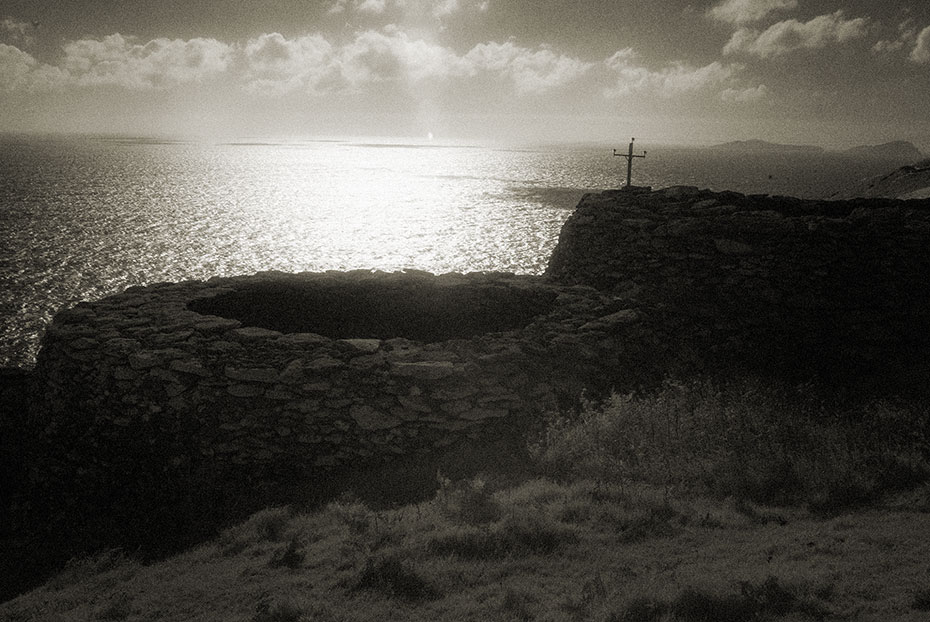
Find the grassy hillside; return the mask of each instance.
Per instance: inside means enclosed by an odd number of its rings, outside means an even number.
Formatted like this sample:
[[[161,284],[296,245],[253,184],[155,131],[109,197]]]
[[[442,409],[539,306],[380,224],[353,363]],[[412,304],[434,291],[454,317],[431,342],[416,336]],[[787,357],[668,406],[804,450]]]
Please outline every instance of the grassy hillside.
[[[377,505],[350,492],[323,507],[270,507],[193,550],[148,566],[137,562],[130,551],[110,550],[75,561],[42,587],[0,606],[0,620],[239,620],[255,622],[314,620],[557,620],[642,621],[677,620],[922,620],[930,613],[930,507],[928,421],[923,408],[885,401],[858,405],[832,403],[802,387],[774,390],[757,383],[717,383],[670,384],[648,396],[615,396],[606,403],[553,418],[542,435],[529,441],[529,463],[502,471],[490,463],[481,475],[455,482],[437,473],[438,492],[426,501],[394,507]]]

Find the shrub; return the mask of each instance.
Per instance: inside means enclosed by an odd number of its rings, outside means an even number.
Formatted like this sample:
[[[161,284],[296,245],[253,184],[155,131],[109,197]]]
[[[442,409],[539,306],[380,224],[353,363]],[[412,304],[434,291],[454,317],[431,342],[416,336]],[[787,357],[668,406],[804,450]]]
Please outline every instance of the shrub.
[[[512,588],[507,588],[502,599],[500,610],[510,618],[525,621],[530,621],[535,619],[529,605],[536,600],[531,594],[521,591],[517,591]]]
[[[305,554],[301,549],[299,541],[295,538],[289,542],[288,546],[275,552],[267,565],[272,568],[286,568],[295,570],[302,567],[305,559]]]
[[[926,611],[930,612],[930,588],[921,591],[915,594],[911,607],[916,610],[921,611]]]
[[[355,586],[355,590],[370,590],[378,592],[390,597],[410,602],[435,600],[441,597],[441,593],[432,585],[421,577],[403,562],[395,557],[391,556],[384,558],[369,559]]]
[[[744,595],[717,595],[692,589],[687,589],[670,604],[669,609],[677,619],[688,622],[749,622],[757,616],[759,609],[756,603]]]
[[[686,589],[669,603],[650,598],[642,597],[633,600],[623,609],[608,616],[608,622],[653,622],[664,619],[670,613],[673,619],[688,622],[747,622],[774,617],[783,617],[795,613],[814,619],[825,619],[831,612],[817,599],[802,594],[798,587],[784,584],[777,577],[771,576],[760,584],[741,582],[737,593],[717,594],[693,588]]]
[[[438,477],[440,485],[437,497],[446,515],[454,521],[470,525],[482,525],[498,520],[501,512],[499,504],[493,499],[489,486],[482,478],[476,477],[471,480],[461,480],[457,482],[453,482],[440,474]]]
[[[275,507],[262,510],[252,515],[244,526],[246,530],[251,531],[256,541],[269,541],[276,542],[282,540],[287,527],[291,518],[291,513],[289,508],[285,507]]]
[[[303,618],[304,612],[299,606],[287,601],[283,601],[272,603],[266,598],[263,598],[256,607],[256,612],[252,619],[252,622],[298,622]]]
[[[429,551],[441,555],[454,555],[467,559],[492,559],[504,557],[508,555],[543,554],[552,553],[562,545],[577,542],[577,535],[572,528],[560,524],[542,515],[527,512],[508,516],[498,523],[485,528],[470,527],[460,528],[432,538],[428,545]]]
[[[132,613],[132,600],[130,596],[124,592],[120,592],[111,598],[103,608],[98,611],[96,615],[96,620],[117,621],[126,620]]]
[[[666,506],[655,507],[635,514],[619,522],[616,526],[619,541],[625,543],[631,543],[655,537],[672,536],[676,530],[668,521],[680,515],[670,507]]]
[[[764,386],[759,380],[720,384],[705,381],[686,384],[667,383],[663,389],[649,395],[613,395],[603,406],[586,405],[578,416],[552,418],[540,440],[529,448],[534,459],[549,475],[562,478],[580,477],[626,485],[634,481],[662,486],[667,490],[684,488],[768,504],[810,504],[816,511],[833,512],[871,501],[887,491],[910,488],[928,480],[930,470],[926,413],[913,406],[904,407],[878,402],[856,408],[829,410],[824,403],[799,390]]]
[[[668,608],[668,604],[646,597],[639,597],[630,601],[621,611],[612,613],[606,618],[605,622],[654,622],[662,619]]]

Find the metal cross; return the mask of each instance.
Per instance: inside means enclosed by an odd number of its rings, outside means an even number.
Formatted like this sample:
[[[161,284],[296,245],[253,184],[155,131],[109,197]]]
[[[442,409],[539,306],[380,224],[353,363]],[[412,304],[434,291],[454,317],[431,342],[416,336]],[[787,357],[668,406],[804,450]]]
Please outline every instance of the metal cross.
[[[627,172],[626,188],[631,190],[631,180],[632,164],[633,158],[645,158],[647,153],[645,150],[642,155],[633,155],[633,144],[636,138],[631,138],[631,142],[629,145],[629,149],[628,153],[618,153],[616,149],[613,150],[613,155],[627,158],[628,161]]]

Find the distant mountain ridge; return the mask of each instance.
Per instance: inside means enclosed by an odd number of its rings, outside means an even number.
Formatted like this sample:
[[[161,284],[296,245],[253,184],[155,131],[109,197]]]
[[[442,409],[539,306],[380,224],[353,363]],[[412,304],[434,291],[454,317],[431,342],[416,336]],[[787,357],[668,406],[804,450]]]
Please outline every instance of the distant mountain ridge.
[[[916,162],[922,159],[924,155],[915,145],[908,141],[894,141],[876,145],[866,145],[854,147],[846,150],[843,153],[854,156],[882,158],[899,160],[911,163]]]
[[[917,199],[930,198],[930,158],[912,165],[903,166],[887,174],[864,180],[860,183],[843,191],[838,192],[828,198],[833,199],[876,198]]]
[[[884,159],[894,160],[900,163],[912,163],[920,160],[926,156],[911,142],[902,140],[889,142],[877,145],[860,145],[838,152],[852,157]],[[711,146],[707,148],[713,150],[747,153],[823,153],[829,151],[822,147],[814,145],[798,145],[775,143],[757,139],[733,141]]]
[[[712,146],[708,149],[742,152],[795,152],[816,153],[825,151],[822,147],[811,145],[793,145],[774,143],[756,139],[740,141],[733,141]]]

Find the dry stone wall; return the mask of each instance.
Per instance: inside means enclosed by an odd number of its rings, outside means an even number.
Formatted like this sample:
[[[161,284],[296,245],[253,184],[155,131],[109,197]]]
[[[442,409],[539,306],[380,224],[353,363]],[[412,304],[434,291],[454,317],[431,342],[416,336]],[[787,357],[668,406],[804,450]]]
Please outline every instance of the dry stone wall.
[[[657,191],[610,192],[586,195],[564,227],[544,278],[503,274],[433,275],[421,272],[271,273],[140,287],[61,312],[48,327],[35,369],[30,425],[41,443],[29,475],[40,496],[146,507],[247,482],[277,479],[281,473],[316,473],[429,452],[474,439],[518,433],[552,409],[575,402],[584,388],[596,393],[651,385],[667,375],[763,372],[800,380],[815,378],[843,387],[925,387],[930,343],[930,202],[877,200],[817,202],[676,187]]]
[[[158,490],[191,491],[206,486],[214,487],[243,472],[258,480],[284,470],[309,472],[379,461],[394,455],[424,453],[465,440],[517,431],[580,392],[587,380],[614,377],[631,350],[616,347],[640,320],[637,313],[589,287],[559,287],[537,278],[500,274],[443,275],[365,272],[306,274],[263,273],[252,276],[131,288],[124,293],[62,311],[48,328],[37,363],[35,423],[48,449],[48,462],[35,472],[75,494],[103,497],[116,493],[127,499],[154,498]],[[403,336],[419,331],[420,340]]]
[[[586,284],[625,300],[638,309],[667,346],[668,366],[684,370],[727,368],[733,371],[752,369],[803,380],[814,377],[843,386],[899,387],[925,385],[930,329],[930,201],[857,200],[845,201],[806,201],[788,197],[746,196],[731,192],[717,193],[692,187],[675,187],[653,192],[612,191],[585,196],[563,229],[546,274],[550,282],[567,285]]]

